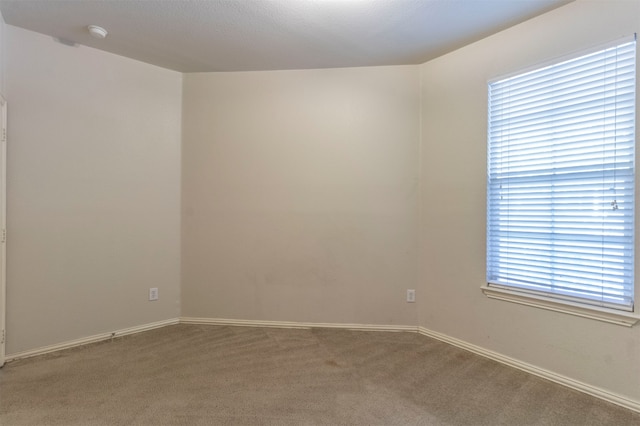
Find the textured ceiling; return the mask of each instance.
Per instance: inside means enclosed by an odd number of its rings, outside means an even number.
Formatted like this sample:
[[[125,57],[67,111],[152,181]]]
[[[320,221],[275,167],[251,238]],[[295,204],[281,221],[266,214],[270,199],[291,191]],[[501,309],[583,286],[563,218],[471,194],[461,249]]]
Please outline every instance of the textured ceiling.
[[[567,3],[573,0],[0,0],[0,9],[6,23],[52,36],[67,43],[78,43],[182,72],[231,71],[320,68],[408,64],[421,63]],[[93,39],[85,29],[90,23],[107,28],[109,35],[105,40]]]

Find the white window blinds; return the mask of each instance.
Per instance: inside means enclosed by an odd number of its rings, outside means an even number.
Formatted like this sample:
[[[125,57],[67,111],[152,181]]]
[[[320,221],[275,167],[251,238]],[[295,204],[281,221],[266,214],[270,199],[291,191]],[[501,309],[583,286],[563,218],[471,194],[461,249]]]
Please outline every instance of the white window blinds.
[[[605,50],[489,84],[487,260],[487,280],[489,285],[629,311],[633,311],[635,107],[635,40]]]

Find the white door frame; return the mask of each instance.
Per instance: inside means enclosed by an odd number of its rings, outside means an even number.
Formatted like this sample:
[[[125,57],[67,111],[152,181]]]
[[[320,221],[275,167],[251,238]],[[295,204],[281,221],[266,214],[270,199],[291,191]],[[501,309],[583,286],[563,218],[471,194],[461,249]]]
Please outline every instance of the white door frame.
[[[0,197],[0,367],[4,365],[5,359],[6,329],[6,197],[6,186],[7,146],[7,104],[5,99],[0,93]]]

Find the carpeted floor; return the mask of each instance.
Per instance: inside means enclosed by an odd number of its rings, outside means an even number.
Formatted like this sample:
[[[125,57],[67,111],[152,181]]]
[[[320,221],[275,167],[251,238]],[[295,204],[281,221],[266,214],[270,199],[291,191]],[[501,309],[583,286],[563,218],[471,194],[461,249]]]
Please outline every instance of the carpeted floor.
[[[31,425],[420,425],[640,425],[640,413],[633,412],[414,333],[364,332],[327,329],[302,330],[214,326],[176,325],[114,340],[9,363],[0,370],[0,425]]]

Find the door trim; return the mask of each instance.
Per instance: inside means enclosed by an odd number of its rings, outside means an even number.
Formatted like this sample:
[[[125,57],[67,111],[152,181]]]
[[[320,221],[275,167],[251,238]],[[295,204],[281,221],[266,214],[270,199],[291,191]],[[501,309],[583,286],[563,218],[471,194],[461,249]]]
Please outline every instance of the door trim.
[[[6,354],[6,341],[7,337],[6,328],[6,243],[7,239],[6,222],[6,212],[7,186],[6,182],[7,174],[7,103],[4,97],[0,94],[0,173],[0,366],[4,366]]]

